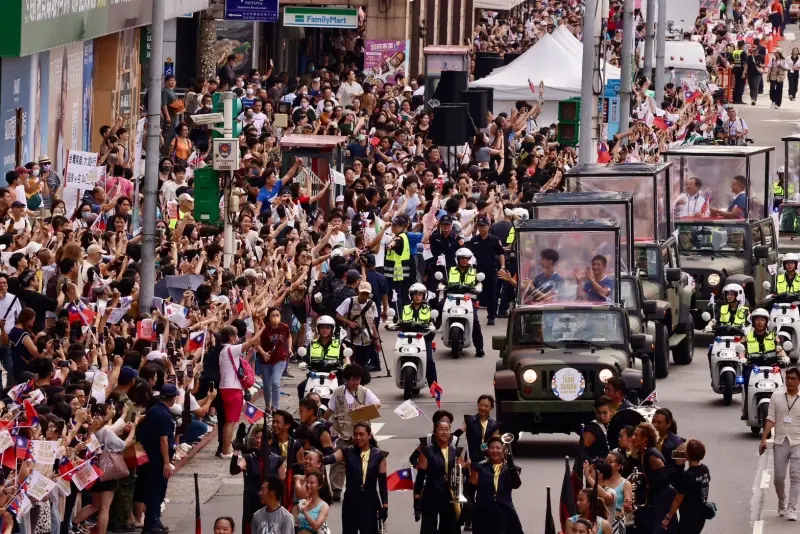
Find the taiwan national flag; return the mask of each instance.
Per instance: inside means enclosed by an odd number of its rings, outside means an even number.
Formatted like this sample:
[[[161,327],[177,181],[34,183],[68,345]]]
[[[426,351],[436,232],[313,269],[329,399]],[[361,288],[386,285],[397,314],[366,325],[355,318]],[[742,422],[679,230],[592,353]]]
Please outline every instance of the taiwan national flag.
[[[265,412],[257,407],[249,401],[246,405],[244,412],[244,416],[251,425],[265,416]]]
[[[206,330],[195,332],[190,334],[188,340],[186,348],[188,352],[193,352],[203,347],[204,345]]]
[[[413,485],[412,472],[410,468],[406,468],[395,471],[387,477],[387,486],[389,491],[409,491],[413,490]]]
[[[435,400],[438,408],[441,408],[441,398],[443,391],[442,387],[438,383],[434,381],[430,387],[430,391],[431,395]]]
[[[23,460],[31,458],[31,454],[29,450],[29,440],[22,436],[16,436],[15,442],[16,458],[19,460]]]
[[[72,473],[75,466],[73,464],[67,457],[62,457],[58,469],[60,476],[67,482],[71,481],[72,477]]]
[[[23,402],[25,417],[28,425],[35,426],[39,424],[38,413],[31,402],[27,398]]]
[[[94,323],[95,313],[84,304],[81,301],[76,304],[70,304],[68,307],[68,319],[69,323],[80,322],[85,325],[90,325]]]

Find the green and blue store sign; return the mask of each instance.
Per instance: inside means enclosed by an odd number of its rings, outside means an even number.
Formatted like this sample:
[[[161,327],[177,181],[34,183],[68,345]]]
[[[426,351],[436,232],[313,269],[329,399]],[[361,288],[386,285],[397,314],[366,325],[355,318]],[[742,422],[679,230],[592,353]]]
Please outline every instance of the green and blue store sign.
[[[337,7],[333,8],[315,7],[307,7],[297,6],[297,7],[284,7],[284,26],[297,27],[355,29],[358,27],[358,8]]]

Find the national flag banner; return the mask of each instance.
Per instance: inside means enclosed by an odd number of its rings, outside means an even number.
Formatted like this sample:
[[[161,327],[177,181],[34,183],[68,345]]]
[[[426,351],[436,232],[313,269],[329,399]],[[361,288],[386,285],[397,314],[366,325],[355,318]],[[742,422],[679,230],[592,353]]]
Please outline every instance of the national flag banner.
[[[21,404],[20,399],[25,396],[33,388],[34,384],[34,379],[31,379],[30,381],[17,385],[10,389],[8,393],[9,397],[19,404]]]
[[[403,420],[407,420],[415,418],[422,414],[422,411],[410,400],[406,400],[394,410],[394,413]]]
[[[39,424],[38,413],[29,399],[25,399],[23,402],[25,417],[27,424],[31,426],[35,426]]]
[[[80,467],[73,472],[72,480],[78,490],[82,491],[94,482],[98,478],[98,474],[93,468],[90,461],[85,461]]]
[[[154,327],[154,323],[152,319],[143,319],[137,323],[137,338],[143,340],[156,341],[157,335],[156,331]]]
[[[576,504],[574,482],[569,463],[569,457],[565,457],[565,471],[562,486],[559,504],[559,515],[562,531],[567,533],[567,520],[577,513],[576,508]]]
[[[80,322],[86,325],[94,324],[95,314],[91,309],[81,302],[79,301],[77,304],[73,303],[68,305],[68,319],[69,323]]]
[[[168,320],[181,328],[186,328],[188,325],[188,310],[187,308],[176,303],[167,303],[164,307],[164,313]]]
[[[205,342],[206,334],[206,330],[203,330],[195,332],[189,334],[188,340],[186,348],[188,352],[193,352],[203,347]]]
[[[430,387],[430,391],[431,395],[435,400],[438,408],[441,408],[441,397],[443,393],[443,389],[441,387],[435,380]]]
[[[13,447],[12,447],[2,453],[2,466],[8,469],[12,470],[16,469],[17,459],[15,451]]]
[[[245,418],[251,425],[256,423],[259,420],[265,416],[265,412],[257,407],[253,403],[247,402],[243,413]]]
[[[19,460],[24,460],[30,458],[30,450],[29,452],[30,441],[26,438],[22,436],[18,436],[15,438],[15,442],[16,458]]]
[[[75,467],[73,463],[65,456],[60,461],[58,469],[60,478],[68,482],[72,480],[73,471]]]
[[[44,403],[46,400],[46,396],[41,389],[33,389],[30,393],[28,399],[31,403],[31,404],[35,406]]]
[[[102,476],[104,471],[99,466],[91,462],[87,462],[91,465],[92,470],[95,472],[96,476],[91,482],[87,484],[86,489],[90,489],[99,481],[101,476]]]
[[[654,390],[642,401],[641,405],[643,405],[649,402],[656,403],[658,402],[657,392],[658,391]]]
[[[531,92],[534,96],[537,96],[537,89],[535,84],[529,79],[528,78],[528,82],[529,88]]]
[[[411,468],[404,468],[391,473],[387,478],[387,487],[389,491],[412,491],[414,487]]]

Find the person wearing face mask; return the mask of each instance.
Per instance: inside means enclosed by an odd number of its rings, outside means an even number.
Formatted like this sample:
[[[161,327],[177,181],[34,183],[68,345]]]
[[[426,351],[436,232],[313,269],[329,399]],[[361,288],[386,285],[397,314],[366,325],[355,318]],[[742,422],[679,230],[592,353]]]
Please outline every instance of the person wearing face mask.
[[[39,177],[43,184],[43,192],[46,191],[47,199],[43,194],[43,207],[48,210],[51,206],[52,199],[55,199],[61,186],[61,177],[51,168],[52,166],[50,159],[46,154],[42,154],[38,159]]]
[[[293,122],[298,123],[303,116],[307,117],[309,123],[313,123],[317,118],[315,111],[310,106],[310,101],[308,95],[300,95],[296,101],[300,105],[293,111],[292,118]]]
[[[252,85],[248,84],[244,87],[245,91],[245,95],[241,97],[241,101],[244,108],[251,108],[256,100],[255,95],[255,90]]]

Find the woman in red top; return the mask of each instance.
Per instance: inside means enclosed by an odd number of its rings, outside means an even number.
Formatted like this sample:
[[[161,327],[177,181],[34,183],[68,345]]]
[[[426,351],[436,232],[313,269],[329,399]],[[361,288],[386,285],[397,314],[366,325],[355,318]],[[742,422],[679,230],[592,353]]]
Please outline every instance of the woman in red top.
[[[783,6],[780,0],[772,0],[770,8],[770,21],[773,27],[773,34],[777,34],[783,37],[783,25],[784,13]]]
[[[292,350],[292,338],[289,326],[281,322],[281,311],[277,308],[270,308],[267,315],[268,320],[261,337],[261,345],[258,349],[260,370],[263,381],[264,396],[266,409],[269,413],[279,409],[280,389],[280,381],[287,364],[288,355]]]

